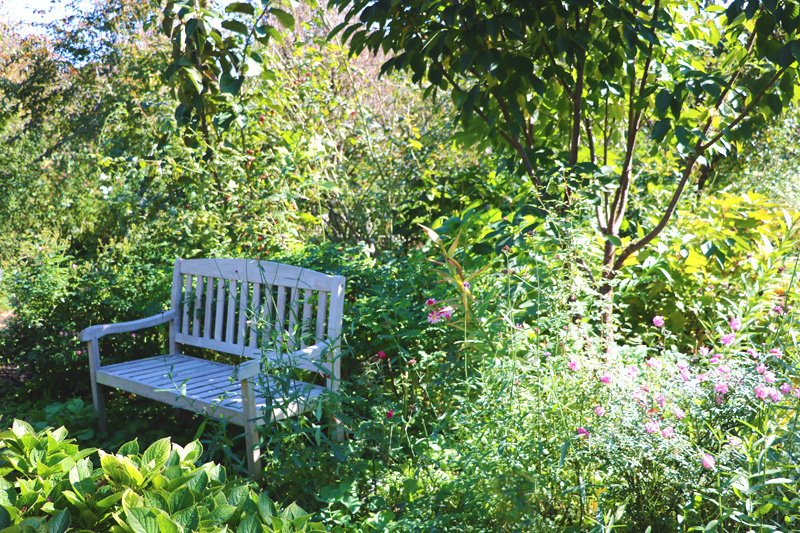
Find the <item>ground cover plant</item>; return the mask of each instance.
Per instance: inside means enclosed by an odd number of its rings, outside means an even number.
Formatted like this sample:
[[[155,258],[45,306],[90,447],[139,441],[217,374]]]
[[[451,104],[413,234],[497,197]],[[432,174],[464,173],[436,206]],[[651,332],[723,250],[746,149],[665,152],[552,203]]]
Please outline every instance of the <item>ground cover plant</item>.
[[[679,3],[545,2],[533,11],[527,3],[330,2],[341,14],[314,3],[141,2],[112,0],[52,26],[47,36],[23,38],[4,25],[0,35],[0,270],[0,532],[53,531],[421,531],[795,531],[799,529],[797,308],[798,213],[790,164],[774,166],[770,145],[791,149],[799,20],[794,2],[733,1],[724,8]],[[245,477],[243,436],[239,428],[117,391],[108,391],[109,434],[97,434],[88,385],[88,360],[77,334],[83,327],[153,315],[167,306],[174,257],[246,257],[279,261],[347,277],[341,385],[331,407],[348,438],[332,441],[330,413],[318,411],[262,426],[264,474],[258,485]],[[156,329],[104,339],[108,361],[123,361],[166,350],[167,332]]]

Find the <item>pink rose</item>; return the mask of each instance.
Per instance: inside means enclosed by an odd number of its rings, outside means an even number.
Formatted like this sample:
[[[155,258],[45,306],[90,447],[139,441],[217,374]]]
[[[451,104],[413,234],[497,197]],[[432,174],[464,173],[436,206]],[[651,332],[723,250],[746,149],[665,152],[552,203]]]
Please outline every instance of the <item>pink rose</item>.
[[[663,327],[665,325],[665,321],[664,317],[660,315],[657,315],[653,317],[653,325],[659,328]]]

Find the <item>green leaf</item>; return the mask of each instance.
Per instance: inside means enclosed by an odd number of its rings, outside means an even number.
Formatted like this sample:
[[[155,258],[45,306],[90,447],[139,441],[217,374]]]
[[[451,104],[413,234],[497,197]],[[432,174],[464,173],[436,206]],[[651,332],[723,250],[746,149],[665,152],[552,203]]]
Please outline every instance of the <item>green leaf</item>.
[[[142,465],[151,470],[160,469],[166,463],[170,450],[170,438],[166,437],[155,442],[150,446],[149,446],[142,456]]]
[[[267,495],[268,494],[262,492],[259,497],[257,505],[258,507],[258,512],[260,517],[263,522],[268,524],[270,518],[278,515],[276,508],[274,504]]]
[[[242,84],[242,79],[234,77],[229,73],[225,71],[220,77],[220,89],[221,93],[225,94],[229,94],[234,96],[238,95]]]
[[[194,531],[198,528],[199,522],[199,514],[196,506],[194,506],[177,513],[172,514],[171,518],[186,531]],[[220,523],[227,521],[234,513],[232,512],[223,519],[218,521]],[[216,520],[219,518],[212,512],[211,517],[212,520]]]
[[[667,119],[658,121],[653,125],[651,134],[651,138],[657,142],[662,142],[671,128],[671,121]]]
[[[189,488],[184,485],[169,495],[169,504],[173,513],[183,510],[194,504],[194,498]]]
[[[661,90],[657,95],[655,100],[655,104],[658,111],[661,114],[665,113],[669,107],[672,101],[672,95],[669,91]]]
[[[163,514],[158,514],[156,518],[157,523],[160,533],[183,533],[184,529],[175,522],[173,521],[167,516]]]
[[[295,26],[295,20],[293,16],[287,12],[280,9],[275,8],[271,8],[269,11],[270,14],[274,15],[283,26],[289,30],[293,30]]]
[[[622,242],[619,237],[612,235],[605,235],[606,239],[610,242],[616,247],[620,247],[622,246]]]
[[[237,529],[236,528],[236,533],[261,533],[261,526],[256,516],[250,516],[242,520]]]
[[[128,510],[126,514],[128,525],[133,529],[134,533],[159,533],[159,530],[156,512],[153,509],[139,507]]]
[[[203,88],[203,84],[202,75],[193,67],[184,67],[180,70],[186,74],[188,78],[192,83],[197,93],[202,93]]]
[[[249,34],[249,30],[247,26],[241,22],[236,20],[226,20],[221,23],[222,27],[230,31],[247,36]]]
[[[79,461],[69,472],[69,480],[74,491],[81,496],[84,497],[88,494],[93,493],[96,487],[95,483],[91,478],[93,468],[90,460],[87,458]]]
[[[0,528],[3,529],[9,527],[11,523],[11,518],[9,512],[2,506],[0,506]]]
[[[116,456],[109,454],[101,455],[101,467],[108,477],[118,485],[135,488],[139,487],[143,483],[144,479],[138,470],[127,458],[120,456]]]
[[[138,439],[134,439],[133,441],[130,441],[122,445],[117,452],[118,455],[128,456],[133,455],[137,455],[139,452],[139,448]]]
[[[71,524],[70,516],[66,509],[65,509],[60,512],[48,520],[46,527],[47,533],[65,533]]]
[[[210,518],[215,521],[219,523],[223,523],[228,521],[233,515],[236,511],[236,507],[231,505],[224,504],[217,507],[212,511]]]
[[[225,7],[225,11],[229,13],[241,13],[250,15],[254,15],[255,12],[253,7],[250,3],[242,2],[234,2]]]

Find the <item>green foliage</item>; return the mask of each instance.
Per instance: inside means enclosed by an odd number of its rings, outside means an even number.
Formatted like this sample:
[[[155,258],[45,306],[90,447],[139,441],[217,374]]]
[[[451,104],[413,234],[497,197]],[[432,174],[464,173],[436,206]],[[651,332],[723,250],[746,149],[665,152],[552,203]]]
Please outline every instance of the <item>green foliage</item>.
[[[212,463],[196,466],[203,449],[196,440],[183,448],[167,439],[158,440],[141,453],[137,440],[126,443],[114,455],[93,448],[81,449],[68,438],[65,428],[37,432],[25,422],[15,420],[10,429],[0,433],[0,527],[9,533],[42,531],[62,533],[71,529],[78,531],[144,532],[149,533],[195,531],[262,531],[286,533],[324,530],[323,526],[310,520],[311,516],[293,503],[281,510],[265,493],[258,494],[241,482],[228,480],[224,468]],[[101,467],[92,464],[96,453]]]
[[[543,202],[554,198],[570,200],[575,191],[590,193],[596,206],[596,223],[607,241],[602,263],[612,278],[629,256],[646,246],[666,227],[698,161],[702,165],[710,154],[728,155],[736,144],[751,137],[767,116],[778,115],[793,101],[798,51],[794,5],[737,1],[726,6],[686,7],[684,2],[656,2],[649,6],[634,2],[554,2],[518,3],[500,8],[492,1],[442,6],[435,0],[406,4],[363,0],[331,0],[329,4],[345,12],[345,20],[330,32],[350,44],[351,51],[393,52],[383,63],[382,72],[410,71],[413,81],[427,86],[426,95],[448,91],[464,133],[458,137],[467,144],[491,145],[498,153],[509,155]],[[652,136],[651,153],[665,153],[669,173],[677,182],[670,203],[662,209],[654,224],[616,254],[632,183],[641,169],[635,167],[637,137],[642,129]],[[556,187],[549,187],[538,169],[564,163],[575,175]]]
[[[670,327],[681,333],[680,346],[690,350],[703,340],[702,331],[713,331],[718,317],[726,313],[767,315],[777,306],[785,306],[787,301],[794,299],[786,270],[798,245],[797,214],[786,211],[764,197],[754,194],[741,196],[722,194],[716,197],[709,197],[692,209],[680,211],[675,229],[664,233],[653,248],[642,252],[630,260],[629,272],[620,280],[618,300],[630,327],[646,322],[649,317],[658,314],[666,316]]]

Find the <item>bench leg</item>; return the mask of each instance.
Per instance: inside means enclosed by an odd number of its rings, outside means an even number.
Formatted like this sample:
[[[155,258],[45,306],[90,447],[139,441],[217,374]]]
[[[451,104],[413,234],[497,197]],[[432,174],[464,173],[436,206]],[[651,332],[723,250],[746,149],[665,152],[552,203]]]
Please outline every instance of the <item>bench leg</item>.
[[[246,380],[242,380],[243,411],[245,422],[244,428],[245,432],[246,456],[249,474],[255,481],[261,481],[262,469],[260,442],[260,438],[256,421],[257,415],[255,395],[252,382]]]
[[[104,405],[103,392],[101,386],[97,382],[93,382],[91,387],[94,407],[98,415],[98,419],[97,423],[99,432],[102,436],[107,433],[107,426],[105,409]]]
[[[107,433],[106,415],[105,411],[102,387],[96,382],[96,369],[100,367],[99,347],[97,340],[92,340],[87,343],[88,349],[90,372],[91,389],[94,407],[98,415],[98,431],[102,435]]]

